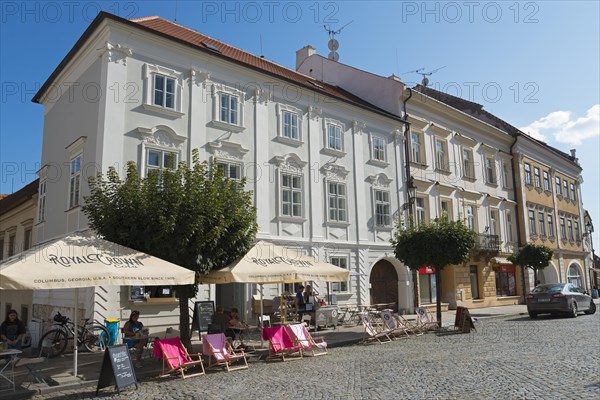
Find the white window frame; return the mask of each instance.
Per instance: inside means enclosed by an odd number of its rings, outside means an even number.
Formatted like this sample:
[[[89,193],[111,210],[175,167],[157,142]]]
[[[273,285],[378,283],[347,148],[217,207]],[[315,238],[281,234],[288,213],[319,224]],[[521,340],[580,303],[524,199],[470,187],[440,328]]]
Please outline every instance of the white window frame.
[[[486,183],[493,185],[497,185],[497,174],[495,165],[495,160],[493,156],[486,156],[484,161],[485,163],[485,175]]]
[[[529,225],[530,235],[535,236],[537,236],[537,223],[535,214],[535,210],[529,208],[528,213],[528,219]]]
[[[573,223],[572,219],[570,218],[567,219],[567,224],[568,238],[570,242],[574,242]]]
[[[243,177],[243,166],[241,163],[237,163],[226,160],[220,159],[216,159],[217,167],[222,169],[224,174],[224,178],[233,180],[239,182]],[[232,177],[231,172],[232,168],[238,170],[238,177]]]
[[[166,75],[157,73],[153,73],[153,87],[152,91],[153,95],[152,101],[152,105],[169,109],[174,110],[176,106],[177,85],[177,81],[176,79]],[[163,79],[162,87],[158,87],[157,79]],[[161,93],[162,99],[158,103],[157,94]],[[171,91],[168,90],[169,82],[172,82],[172,87]],[[168,104],[169,94],[171,97],[171,105]]]
[[[348,281],[332,282],[330,287],[332,293],[351,293],[351,282],[349,279]],[[349,269],[349,257],[346,255],[334,255],[329,257],[329,262],[334,265],[345,269]],[[344,291],[343,285],[346,286]]]
[[[377,227],[391,227],[391,198],[389,190],[377,189],[373,189],[374,215],[374,225]]]
[[[496,235],[500,238],[501,237],[499,227],[499,211],[500,210],[491,208],[489,211],[490,225],[490,234],[492,235]]]
[[[513,242],[513,229],[512,214],[509,210],[506,213],[506,224],[507,236],[508,242]]]
[[[229,86],[214,83],[212,87],[213,106],[212,125],[225,130],[233,132],[241,132],[245,130],[244,121],[244,107],[245,103],[244,98],[244,92]],[[222,118],[222,101],[224,95],[229,99],[227,107],[230,108],[231,102],[231,98],[235,96],[237,109],[237,120],[233,124],[230,118],[232,114],[228,113],[228,117],[223,120]]]
[[[476,232],[478,232],[477,219],[477,209],[476,205],[472,204],[466,204],[465,207],[466,222],[469,227]]]
[[[579,226],[579,223],[576,219],[574,222],[575,240],[576,242],[580,242],[581,240],[581,238]]]
[[[473,150],[469,148],[464,148],[463,146],[462,153],[462,158],[463,176],[471,179],[475,179],[475,174]],[[468,161],[465,157],[466,153],[468,156]]]
[[[410,136],[411,134],[411,162],[422,165],[426,164],[424,148],[424,135],[419,132],[415,132],[411,131]],[[415,141],[415,137],[417,140]]]
[[[327,205],[327,217],[329,222],[348,222],[348,211],[347,188],[345,183],[337,181],[330,180],[326,181]],[[344,193],[340,196],[340,188],[343,188]],[[335,188],[335,194],[331,190],[333,185]],[[340,206],[340,202],[343,202],[343,210]],[[340,213],[343,213],[343,217],[340,217]],[[334,204],[332,208],[332,200]],[[336,214],[332,217],[332,213]]]
[[[425,198],[423,197],[417,197],[416,196],[414,205],[415,207],[415,221],[414,221],[416,226],[427,223],[427,203]]]
[[[434,142],[435,150],[435,168],[440,171],[449,172],[449,158],[447,142],[445,139],[436,138]]]
[[[41,178],[38,191],[38,214],[37,212],[38,223],[45,221],[45,210],[46,202],[47,182],[47,178]]]
[[[442,217],[444,213],[446,213],[449,221],[453,221],[453,203],[451,198],[445,197],[441,197],[440,200],[440,215],[438,216]],[[445,202],[448,206],[447,210],[444,209],[443,205]]]
[[[277,103],[277,113],[279,122],[278,125],[278,134],[277,138],[282,141],[294,144],[302,144],[302,113],[300,109],[288,105]],[[286,130],[286,115],[290,115],[289,134]],[[296,117],[295,134],[294,131],[293,117]]]
[[[289,171],[281,171],[280,174],[280,217],[297,218],[302,218],[304,209],[303,188],[303,174],[294,173]],[[287,202],[284,198],[284,193],[288,193],[289,195]],[[284,185],[285,178],[289,179],[290,184]],[[299,213],[294,212],[299,205]],[[295,185],[296,182],[300,184],[297,188]],[[286,205],[288,210],[287,212],[285,211]],[[299,202],[294,200],[299,198]]]
[[[562,197],[562,189],[561,178],[559,177],[555,177],[556,195]]]
[[[180,155],[178,151],[171,149],[164,148],[151,146],[145,146],[144,151],[144,177],[148,177],[150,170],[156,170],[160,171],[167,168],[173,170],[177,169],[179,163],[179,159]],[[159,164],[157,165],[149,165],[150,156],[150,152],[155,152],[160,153]],[[165,156],[172,154],[175,156],[174,164],[173,168],[165,167]]]
[[[535,188],[541,189],[542,185],[541,180],[541,171],[539,167],[534,166],[534,184]]]
[[[383,137],[376,135],[371,135],[371,160],[377,162],[375,163],[383,164],[387,165],[387,140]]]
[[[143,107],[148,110],[164,114],[173,117],[179,117],[183,116],[182,109],[183,77],[182,73],[169,68],[153,64],[144,64],[144,84],[145,88],[144,92],[145,98],[144,97]],[[175,85],[173,95],[173,107],[165,107],[166,96],[164,97],[161,105],[155,104],[155,92],[156,76],[159,75],[174,80]],[[166,79],[164,82],[164,86],[166,89]]]
[[[565,218],[564,217],[560,217],[560,221],[559,219],[560,224],[561,236],[561,240],[566,241],[567,239],[567,234]]]
[[[538,218],[539,232],[540,236],[545,237],[546,237],[546,225],[545,212],[541,211],[538,211]]]
[[[571,183],[569,184],[570,190],[570,198],[574,203],[576,200],[575,184]]]
[[[565,200],[569,200],[570,199],[569,188],[567,180],[563,180],[563,197]]]
[[[334,155],[338,155],[340,156],[345,155],[345,150],[344,135],[345,129],[344,124],[338,121],[327,118],[323,118],[324,130],[324,137],[325,145],[324,147],[325,151],[330,153]],[[330,145],[330,129],[339,130],[339,137],[334,137],[334,146]],[[338,140],[339,139],[339,147],[338,144]]]
[[[510,171],[510,166],[508,162],[504,162],[502,163],[503,183],[503,188],[506,189],[511,189],[512,185],[512,177]]]
[[[551,213],[547,213],[547,229],[548,237],[550,238],[554,238],[555,236],[553,220],[553,217]]]
[[[550,192],[551,190],[550,177],[550,175],[549,171],[544,170],[542,174],[543,174],[543,181],[544,189],[546,192]]]
[[[532,175],[531,166],[529,163],[525,162],[524,164],[525,180],[525,184],[529,186],[532,186]]]
[[[83,152],[81,151],[71,156],[69,164],[69,188],[68,207],[69,209],[80,206],[81,194],[81,178],[82,174]]]

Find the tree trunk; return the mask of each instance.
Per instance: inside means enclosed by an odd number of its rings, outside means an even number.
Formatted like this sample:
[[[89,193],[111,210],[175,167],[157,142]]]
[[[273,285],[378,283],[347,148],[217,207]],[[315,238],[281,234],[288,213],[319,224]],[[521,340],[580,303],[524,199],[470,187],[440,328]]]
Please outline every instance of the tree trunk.
[[[183,344],[188,350],[188,352],[192,353],[192,348],[190,330],[189,300],[187,294],[180,293],[179,298],[179,308],[180,312],[179,323],[180,337]]]
[[[441,299],[442,292],[441,283],[441,268],[437,266],[435,267],[436,287],[436,317],[438,324],[439,328],[443,327],[442,326]]]

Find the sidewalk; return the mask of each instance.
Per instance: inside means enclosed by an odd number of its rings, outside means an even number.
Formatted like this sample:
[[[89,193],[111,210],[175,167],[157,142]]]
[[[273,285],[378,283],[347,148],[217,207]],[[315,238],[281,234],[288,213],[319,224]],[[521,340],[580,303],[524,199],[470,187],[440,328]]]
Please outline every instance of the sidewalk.
[[[100,371],[103,354],[99,353],[93,354],[82,351],[79,355],[78,378],[73,378],[73,360],[72,353],[53,359],[47,360],[42,366],[41,371],[46,380],[47,384],[28,384],[27,382],[32,380],[26,368],[17,364],[15,374],[17,389],[15,393],[4,391],[0,393],[0,399],[18,399],[27,398],[34,394],[42,394],[61,391],[83,386],[96,386]],[[349,326],[340,325],[336,328],[324,329],[313,335],[324,336],[329,348],[352,345],[358,343],[363,337],[363,325],[353,325]],[[526,306],[522,305],[470,309],[471,315],[476,320],[522,314],[526,314]],[[141,382],[157,378],[161,371],[161,361],[149,358],[142,361],[142,367],[135,369],[137,379]],[[452,310],[442,313],[443,326],[453,326],[456,312]],[[193,332],[192,343],[194,352],[201,352],[201,345],[197,332]],[[247,341],[248,345],[258,348],[260,345],[260,341]],[[415,320],[417,315],[405,315],[405,318]],[[257,362],[259,357],[249,357],[249,362]]]

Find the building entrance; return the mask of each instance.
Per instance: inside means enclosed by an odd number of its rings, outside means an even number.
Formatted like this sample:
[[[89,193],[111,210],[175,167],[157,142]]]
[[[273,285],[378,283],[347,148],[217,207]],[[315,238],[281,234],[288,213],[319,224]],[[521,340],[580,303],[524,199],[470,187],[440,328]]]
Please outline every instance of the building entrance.
[[[370,293],[370,298],[371,304],[390,303],[394,303],[393,307],[396,311],[398,308],[398,275],[394,266],[389,261],[383,260],[379,260],[373,267],[370,276],[370,282],[371,286]]]

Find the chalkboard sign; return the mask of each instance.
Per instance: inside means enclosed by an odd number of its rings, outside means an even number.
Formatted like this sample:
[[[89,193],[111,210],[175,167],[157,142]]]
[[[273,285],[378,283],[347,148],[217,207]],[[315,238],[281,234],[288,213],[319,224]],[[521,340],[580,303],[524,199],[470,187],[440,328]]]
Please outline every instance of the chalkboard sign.
[[[456,330],[458,330],[464,333],[469,333],[471,329],[476,330],[468,308],[464,307],[458,306],[456,310],[456,314],[455,321],[454,325]]]
[[[213,301],[199,301],[194,303],[194,311],[192,324],[191,331],[197,330],[200,336],[201,332],[208,332],[209,324],[211,324],[212,317],[215,311]]]
[[[96,393],[98,396],[98,391],[102,388],[110,386],[114,383],[118,392],[126,387],[135,385],[138,389],[137,380],[127,345],[123,344],[114,346],[107,347],[105,351]]]

